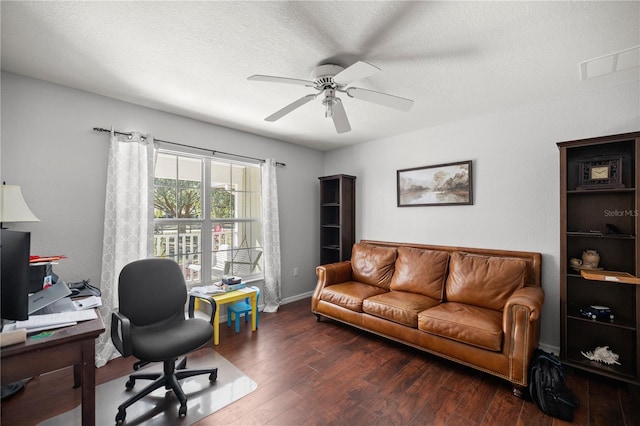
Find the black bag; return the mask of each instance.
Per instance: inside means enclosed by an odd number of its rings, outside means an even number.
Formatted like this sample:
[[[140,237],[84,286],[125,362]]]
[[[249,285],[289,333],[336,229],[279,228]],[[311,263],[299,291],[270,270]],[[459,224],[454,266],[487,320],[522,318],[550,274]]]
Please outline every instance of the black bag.
[[[558,359],[552,354],[536,349],[531,364],[529,384],[529,390],[531,398],[542,411],[551,416],[568,421],[572,421],[574,416],[574,411],[579,405],[579,401],[572,391],[566,387],[562,365]]]

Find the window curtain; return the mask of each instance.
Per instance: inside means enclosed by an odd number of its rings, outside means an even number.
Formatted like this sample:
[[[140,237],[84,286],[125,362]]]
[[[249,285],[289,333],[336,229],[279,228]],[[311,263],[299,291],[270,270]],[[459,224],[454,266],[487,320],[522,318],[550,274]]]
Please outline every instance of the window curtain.
[[[96,366],[101,367],[118,354],[111,341],[111,313],[118,308],[118,280],[121,269],[129,262],[151,256],[153,232],[153,189],[155,150],[153,139],[136,132],[129,135],[114,134],[112,129],[108,158],[102,264],[100,288],[102,292],[103,306],[99,309],[106,328],[96,341]]]
[[[264,271],[265,288],[264,289],[264,312],[277,312],[281,301],[281,266],[279,220],[278,203],[277,179],[276,170],[277,167],[275,159],[267,159],[261,166],[262,188],[263,243]]]

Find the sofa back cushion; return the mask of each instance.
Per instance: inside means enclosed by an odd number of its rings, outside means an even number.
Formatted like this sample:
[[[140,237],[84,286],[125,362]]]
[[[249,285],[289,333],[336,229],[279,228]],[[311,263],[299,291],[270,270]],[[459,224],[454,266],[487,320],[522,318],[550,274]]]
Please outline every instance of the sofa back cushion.
[[[445,288],[445,297],[446,301],[463,303],[495,310],[502,311],[507,300],[514,291],[524,286],[527,281],[527,265],[525,260],[506,257],[477,255],[461,252],[454,252],[451,256],[448,276]]]
[[[437,300],[441,301],[443,297],[443,291],[449,260],[449,253],[444,251],[421,249],[401,246],[398,249],[397,259],[395,265],[395,271],[390,285],[390,289],[396,291],[402,291],[421,294]]]
[[[378,247],[366,244],[356,243],[353,248],[351,260],[352,272],[353,280],[372,285],[388,290],[394,271],[394,265],[396,260],[397,252],[396,248],[388,247]]]

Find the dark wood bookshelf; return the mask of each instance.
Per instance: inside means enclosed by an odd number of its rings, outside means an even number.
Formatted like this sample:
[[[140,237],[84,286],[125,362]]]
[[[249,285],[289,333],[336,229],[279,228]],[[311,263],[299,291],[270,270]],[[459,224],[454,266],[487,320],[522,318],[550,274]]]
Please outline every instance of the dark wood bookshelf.
[[[639,166],[640,132],[623,134],[557,143],[560,153],[560,233],[561,361],[575,368],[633,384],[640,385],[640,329],[640,286],[622,282],[588,279],[571,267],[569,259],[580,258],[584,250],[596,250],[600,256],[599,266],[605,270],[631,274],[636,277],[640,274],[640,245],[637,238],[640,203]],[[590,360],[582,354],[607,345],[610,350],[619,355],[619,366]],[[591,319],[581,315],[580,310],[593,305],[608,306],[614,315],[613,319]],[[585,172],[585,163],[594,168],[602,167],[611,157],[616,160],[606,174],[609,179]]]
[[[324,264],[347,260],[351,258],[352,247],[355,242],[355,176],[341,174],[329,176],[320,177],[320,233],[321,242],[320,249],[320,263]]]

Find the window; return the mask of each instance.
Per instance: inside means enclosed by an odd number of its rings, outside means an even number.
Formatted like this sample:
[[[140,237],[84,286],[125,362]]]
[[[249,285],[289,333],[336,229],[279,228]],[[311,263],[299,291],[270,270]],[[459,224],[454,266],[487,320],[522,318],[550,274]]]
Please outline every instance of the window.
[[[204,284],[219,281],[223,275],[237,275],[246,280],[262,278],[262,225],[261,202],[261,175],[259,165],[235,162],[161,150],[158,154],[156,163],[154,189],[154,256],[174,258],[181,266],[188,284]]]

